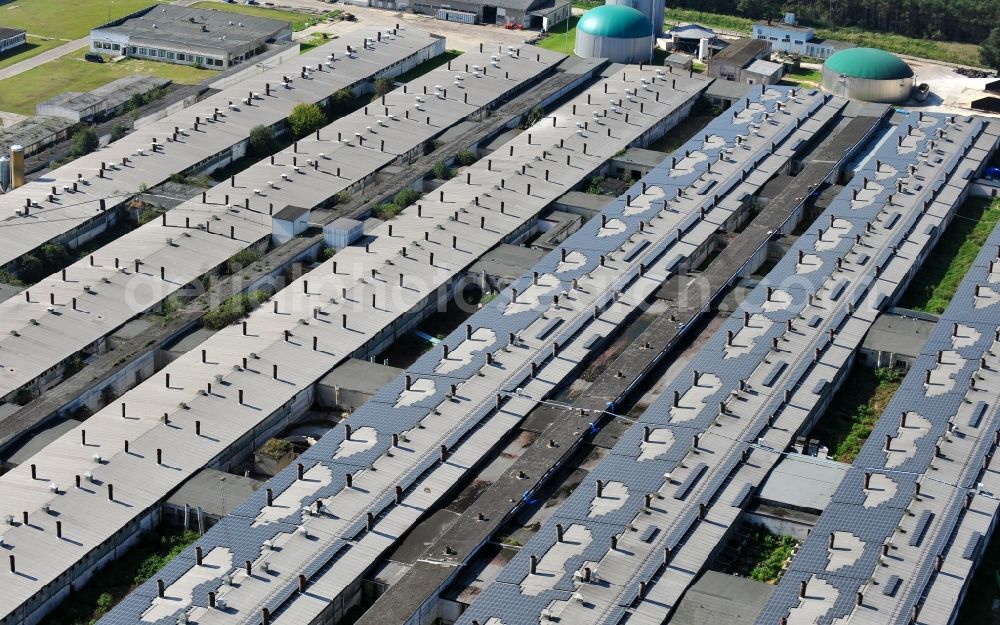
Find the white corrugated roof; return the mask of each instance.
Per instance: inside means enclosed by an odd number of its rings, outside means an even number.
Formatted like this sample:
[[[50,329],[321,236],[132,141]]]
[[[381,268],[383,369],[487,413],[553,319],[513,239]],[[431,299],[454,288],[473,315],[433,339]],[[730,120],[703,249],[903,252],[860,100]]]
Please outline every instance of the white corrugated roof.
[[[469,183],[463,175],[445,184],[427,199],[377,228],[369,249],[349,247],[278,294],[247,319],[247,336],[239,326],[227,328],[120,398],[77,429],[87,431],[87,446],[82,445],[80,431],[70,432],[30,460],[38,466],[40,480],[32,481],[25,464],[0,478],[0,514],[19,514],[24,509],[47,530],[40,532],[17,526],[5,534],[18,553],[30,552],[25,569],[35,579],[20,578],[0,600],[6,614],[191,475],[405,314],[430,294],[616,153],[703,89],[707,82],[703,77],[677,78],[676,89],[663,79],[644,89],[638,81],[653,78],[653,71],[627,68],[606,81],[582,94],[490,156],[467,169]],[[80,536],[78,547],[55,542],[51,518],[38,511],[48,503],[61,512],[66,530]],[[103,486],[74,489],[74,475],[92,471]],[[164,467],[151,462],[157,448],[165,450]],[[60,484],[65,491],[57,495],[48,490],[49,480]],[[104,489],[114,483],[116,502],[109,502]],[[236,401],[237,390],[245,390],[244,405]],[[617,113],[606,102],[621,99]],[[105,457],[103,465],[93,462],[95,452]],[[201,421],[202,436],[195,436],[195,421]],[[130,455],[122,450],[124,440],[130,440]],[[638,90],[630,102],[624,91]],[[170,426],[162,423],[163,414],[170,415]],[[501,56],[500,70],[511,60]],[[311,349],[314,336],[319,350]]]
[[[167,180],[171,174],[185,171],[217,153],[245,141],[253,127],[260,124],[271,125],[285,118],[297,103],[317,103],[340,89],[369,79],[403,59],[435,45],[439,40],[420,30],[400,29],[398,36],[384,38],[373,47],[364,48],[364,39],[373,35],[373,30],[365,29],[324,45],[277,65],[163,119],[145,126],[106,147],[49,172],[46,176],[0,196],[0,267],[100,216],[99,201],[105,199],[109,208],[136,194],[141,186],[153,187]],[[331,53],[337,54],[331,71],[314,71],[309,80],[300,78],[301,68],[306,65],[316,67],[326,61]],[[270,84],[272,96],[255,101],[249,108],[240,102],[252,92],[264,94],[266,84]],[[104,178],[97,177],[103,163],[121,165],[123,156],[131,159],[131,165],[107,171]],[[73,185],[81,174],[87,182],[74,193],[63,193],[63,185]],[[36,204],[27,217],[17,215],[29,199]],[[176,142],[166,142],[176,128],[188,131]],[[283,75],[295,80],[291,89],[281,88]],[[216,108],[226,115],[214,124],[210,121]],[[149,149],[155,138],[163,148],[155,154]],[[348,45],[357,51],[353,58],[346,58],[345,51]],[[52,203],[45,200],[54,185],[57,194]],[[196,117],[201,120],[198,133],[192,130]],[[236,104],[238,110],[229,110],[229,102]],[[145,150],[143,156],[136,155],[139,149]]]
[[[482,107],[524,84],[565,56],[542,49],[535,55],[512,58],[504,56],[497,68],[490,67],[485,76],[473,78],[454,61],[455,70],[442,67],[385,96],[384,103],[373,104],[340,119],[289,148],[207,191],[205,204],[199,196],[176,207],[163,216],[115,240],[65,270],[34,285],[23,294],[0,303],[0,397],[8,395],[216,267],[235,254],[271,235],[271,210],[280,213],[286,207],[315,207],[407,154]],[[452,79],[456,74],[465,77],[463,88],[449,88],[447,97],[413,95],[427,91],[433,94],[435,85]],[[492,50],[464,55],[463,61],[488,66]],[[423,99],[420,110],[415,109],[415,97]]]

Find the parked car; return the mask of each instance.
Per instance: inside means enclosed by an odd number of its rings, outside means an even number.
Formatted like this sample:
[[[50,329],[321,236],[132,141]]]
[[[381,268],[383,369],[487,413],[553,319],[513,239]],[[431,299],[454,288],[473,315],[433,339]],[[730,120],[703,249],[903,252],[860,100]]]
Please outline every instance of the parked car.
[[[102,55],[97,53],[90,52],[85,54],[84,60],[88,62],[100,63],[104,63],[104,59]]]

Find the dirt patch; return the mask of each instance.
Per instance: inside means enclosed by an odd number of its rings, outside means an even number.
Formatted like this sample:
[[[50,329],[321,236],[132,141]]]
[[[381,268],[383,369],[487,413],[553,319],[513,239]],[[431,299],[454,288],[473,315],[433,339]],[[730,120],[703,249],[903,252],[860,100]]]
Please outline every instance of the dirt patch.
[[[533,444],[538,437],[538,433],[525,431],[520,434],[517,438],[516,441],[522,448],[526,448]]]
[[[457,513],[462,513],[467,509],[488,489],[492,482],[484,480],[476,480],[455,497],[454,501],[445,509]]]

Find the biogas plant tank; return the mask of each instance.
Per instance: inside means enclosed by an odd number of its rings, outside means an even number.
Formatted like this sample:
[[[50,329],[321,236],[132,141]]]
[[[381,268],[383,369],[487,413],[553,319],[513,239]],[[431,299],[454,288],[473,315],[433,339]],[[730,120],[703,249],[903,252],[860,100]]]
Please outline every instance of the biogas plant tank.
[[[873,48],[849,48],[836,53],[829,57],[823,65],[822,74],[822,87],[825,91],[841,97],[870,102],[889,103],[901,103],[909,99],[913,86],[914,73],[908,65],[893,54]]]
[[[665,15],[665,9],[666,3],[662,0],[607,0],[606,5],[624,5],[638,10],[649,18],[654,27],[654,36],[658,36],[662,35]]]
[[[652,23],[648,17],[638,10],[624,5],[604,5],[588,11],[578,22],[575,49],[575,55],[587,58],[607,58],[616,63],[648,63],[652,58],[654,31]]]

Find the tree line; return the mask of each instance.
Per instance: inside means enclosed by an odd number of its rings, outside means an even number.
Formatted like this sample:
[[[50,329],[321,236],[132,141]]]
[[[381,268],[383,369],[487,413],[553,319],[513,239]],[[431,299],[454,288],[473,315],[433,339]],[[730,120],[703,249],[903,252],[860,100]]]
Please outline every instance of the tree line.
[[[978,44],[986,38],[992,28],[1000,23],[1000,1],[996,0],[787,0],[783,2],[775,0],[672,0],[671,6],[710,12],[745,16],[752,19],[779,18],[787,11],[795,13],[801,22],[820,27],[855,27],[878,32],[887,32],[918,38],[955,41]]]

